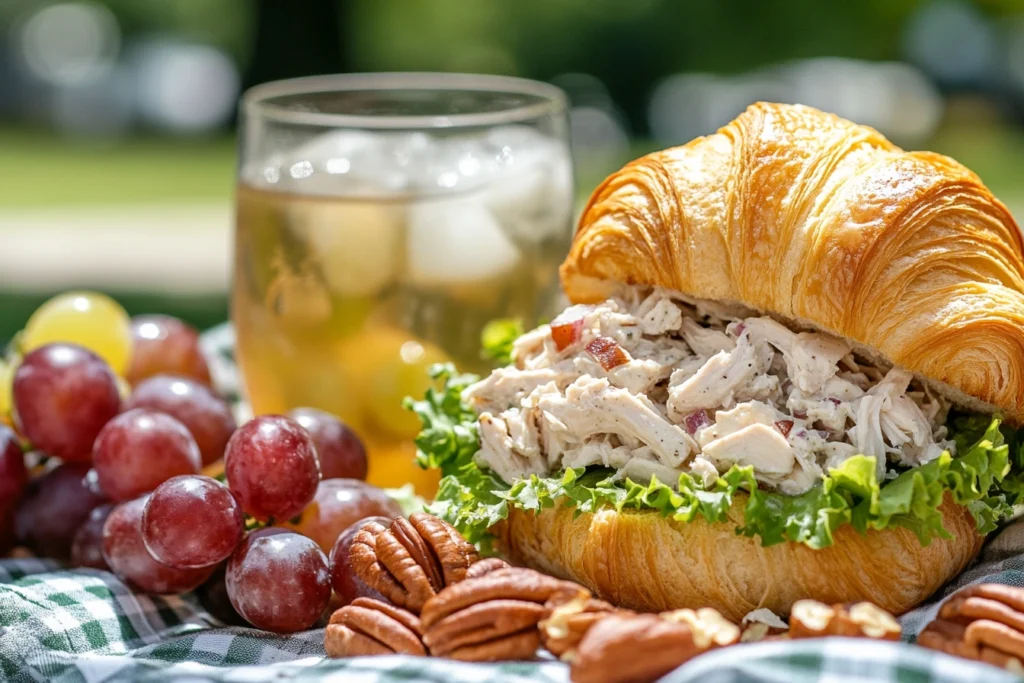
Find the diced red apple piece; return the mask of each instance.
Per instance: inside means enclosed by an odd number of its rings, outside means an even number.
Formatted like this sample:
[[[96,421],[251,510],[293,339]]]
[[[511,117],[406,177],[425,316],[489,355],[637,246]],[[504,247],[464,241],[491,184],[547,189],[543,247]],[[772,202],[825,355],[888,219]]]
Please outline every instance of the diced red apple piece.
[[[789,434],[795,423],[791,420],[782,420],[780,421],[775,421],[774,425],[781,433],[784,437],[788,437]]]
[[[552,323],[551,328],[551,335],[556,347],[558,351],[562,351],[574,344],[580,341],[584,322],[582,318],[566,323]]]
[[[693,435],[698,431],[706,426],[710,426],[713,422],[708,411],[704,409],[694,411],[685,416],[684,421],[684,427],[688,434]]]
[[[629,362],[630,358],[624,349],[613,339],[606,337],[597,337],[586,345],[586,350],[601,366],[605,371],[609,371],[619,366]]]

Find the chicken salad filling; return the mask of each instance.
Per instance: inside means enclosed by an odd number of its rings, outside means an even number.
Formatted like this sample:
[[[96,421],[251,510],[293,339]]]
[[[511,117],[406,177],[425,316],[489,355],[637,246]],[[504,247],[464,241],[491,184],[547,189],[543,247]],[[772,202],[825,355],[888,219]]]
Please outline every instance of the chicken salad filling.
[[[844,341],[825,333],[794,329],[749,309],[693,299],[665,289],[636,288],[599,304],[571,306],[551,322],[521,336],[512,347],[513,364],[466,388],[461,397],[478,415],[480,446],[474,461],[509,482],[573,468],[608,467],[629,480],[675,482],[683,472],[708,485],[733,466],[751,466],[760,488],[795,496],[811,489],[826,473],[856,455],[874,456],[879,481],[895,475],[892,466],[917,467],[957,449],[945,426],[950,403],[904,370],[862,357]]]

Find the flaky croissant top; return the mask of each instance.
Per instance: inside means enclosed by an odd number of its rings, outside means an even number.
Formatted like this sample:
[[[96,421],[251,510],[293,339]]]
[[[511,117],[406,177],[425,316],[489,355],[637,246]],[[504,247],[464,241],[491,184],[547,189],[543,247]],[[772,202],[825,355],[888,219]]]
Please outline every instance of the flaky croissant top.
[[[561,268],[562,283],[573,302],[603,299],[609,282],[664,286],[698,298],[738,302],[846,337],[921,375],[949,385],[961,402],[979,399],[1017,423],[1024,422],[1024,257],[1021,232],[1010,213],[971,171],[949,158],[935,153],[903,151],[873,129],[805,106],[758,103],[713,135],[640,158],[611,176],[596,190],[582,216],[570,253]]]

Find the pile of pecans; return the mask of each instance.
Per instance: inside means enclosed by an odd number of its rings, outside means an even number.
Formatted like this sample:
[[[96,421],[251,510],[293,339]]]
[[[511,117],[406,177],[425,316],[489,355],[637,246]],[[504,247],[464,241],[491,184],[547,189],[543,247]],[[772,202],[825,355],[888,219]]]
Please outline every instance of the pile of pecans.
[[[997,584],[980,584],[967,587],[953,594],[940,608],[937,619],[931,622],[917,638],[918,645],[950,654],[996,665],[1019,674],[1024,673],[1024,588]]]
[[[385,600],[362,596],[334,613],[326,630],[325,647],[329,657],[387,654],[427,655],[474,662],[532,660],[542,648],[571,665],[570,676],[575,683],[653,681],[696,656],[710,650],[753,640],[837,635],[898,640],[901,628],[891,615],[868,603],[829,606],[808,600],[796,603],[788,632],[781,622],[734,625],[713,609],[683,609],[657,614],[642,614],[616,607],[595,598],[585,587],[531,570],[512,567],[498,558],[483,559],[447,522],[420,512],[385,526],[369,523],[356,535],[349,553],[354,574]]]

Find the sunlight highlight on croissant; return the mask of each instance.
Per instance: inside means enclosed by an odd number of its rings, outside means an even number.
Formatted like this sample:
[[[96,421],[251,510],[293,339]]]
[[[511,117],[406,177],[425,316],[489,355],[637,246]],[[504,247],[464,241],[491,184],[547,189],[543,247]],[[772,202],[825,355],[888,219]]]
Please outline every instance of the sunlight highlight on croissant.
[[[606,180],[593,194],[561,272],[566,291],[574,303],[603,300],[610,282],[661,286],[703,299],[735,301],[846,337],[911,370],[950,386],[953,400],[1003,412],[1014,424],[1024,421],[1024,255],[1021,231],[1009,212],[969,169],[940,154],[903,151],[872,129],[808,107],[758,103],[716,134],[640,158]]]

